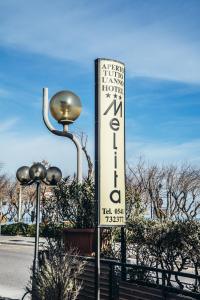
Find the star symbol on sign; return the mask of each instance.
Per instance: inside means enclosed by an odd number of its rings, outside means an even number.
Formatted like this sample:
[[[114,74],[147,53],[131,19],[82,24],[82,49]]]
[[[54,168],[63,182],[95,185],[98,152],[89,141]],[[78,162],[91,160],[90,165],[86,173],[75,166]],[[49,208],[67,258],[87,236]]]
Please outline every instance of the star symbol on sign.
[[[121,94],[119,97],[120,101],[122,98]]]
[[[117,98],[117,94],[116,95],[115,93],[114,98]]]
[[[110,98],[111,94],[109,93],[107,93],[106,96],[108,98]]]

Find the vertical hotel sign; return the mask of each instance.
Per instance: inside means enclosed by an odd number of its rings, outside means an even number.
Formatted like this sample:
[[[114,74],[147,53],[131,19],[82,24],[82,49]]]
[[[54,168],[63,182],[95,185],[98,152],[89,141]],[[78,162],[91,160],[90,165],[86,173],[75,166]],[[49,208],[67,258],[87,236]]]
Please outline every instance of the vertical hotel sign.
[[[121,226],[125,225],[125,140],[124,111],[124,97],[125,69],[124,64],[118,61],[106,59],[97,59],[95,62],[95,114],[95,146],[96,150],[95,156],[96,196],[98,199],[99,226]]]

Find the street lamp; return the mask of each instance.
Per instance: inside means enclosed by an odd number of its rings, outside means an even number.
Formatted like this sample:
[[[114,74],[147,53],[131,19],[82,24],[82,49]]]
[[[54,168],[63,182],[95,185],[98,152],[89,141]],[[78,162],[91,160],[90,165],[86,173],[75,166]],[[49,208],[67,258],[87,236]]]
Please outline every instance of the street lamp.
[[[69,138],[73,141],[76,147],[77,151],[77,179],[78,183],[82,184],[82,147],[80,142],[76,136],[68,131],[68,126],[74,122],[79,116],[81,112],[82,108],[80,99],[77,95],[70,91],[61,91],[56,93],[51,99],[49,105],[48,94],[48,88],[43,88],[43,119],[46,126],[52,133],[57,135]],[[49,111],[50,106],[50,111],[52,115],[57,121],[59,123],[63,125],[63,131],[56,130],[52,125],[49,119],[48,113]]]
[[[55,167],[50,167],[47,171],[46,168],[40,163],[34,163],[30,168],[26,166],[21,167],[17,170],[16,175],[17,178],[21,185],[30,185],[34,183],[36,183],[36,189],[37,193],[36,202],[36,226],[35,247],[34,251],[33,272],[33,280],[35,276],[35,274],[38,270],[39,264],[38,256],[39,248],[39,234],[40,212],[40,192],[41,182],[42,182],[48,185],[55,185],[61,180],[62,176],[62,174],[59,168]]]
[[[30,181],[29,168],[28,166],[24,166],[20,167],[17,171],[16,176],[18,180],[21,184],[21,185],[25,185],[26,184]]]

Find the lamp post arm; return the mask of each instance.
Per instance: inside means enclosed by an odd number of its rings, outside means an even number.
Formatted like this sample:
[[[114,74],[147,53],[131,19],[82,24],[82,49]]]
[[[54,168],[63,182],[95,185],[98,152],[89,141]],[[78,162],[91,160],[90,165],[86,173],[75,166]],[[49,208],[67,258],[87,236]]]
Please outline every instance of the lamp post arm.
[[[78,183],[82,184],[82,147],[80,142],[78,138],[73,134],[72,135],[72,140],[74,143],[77,149],[77,173]]]
[[[43,111],[42,109],[43,115],[43,119],[46,126],[52,133],[55,129],[52,125],[49,119],[48,114],[49,109],[48,96],[48,88],[43,88]]]
[[[78,183],[82,184],[82,146],[78,138],[73,134],[66,131],[62,131],[54,130],[51,132],[59,136],[63,136],[71,139],[75,145],[77,150],[77,177]]]
[[[49,119],[48,114],[49,109],[48,96],[48,88],[43,88],[43,119],[45,124],[49,131],[50,131],[54,134],[59,136],[63,136],[71,139],[74,143],[76,147],[77,151],[77,177],[78,183],[82,184],[82,147],[80,142],[77,137],[73,134],[65,130],[63,131],[56,130],[52,125]]]

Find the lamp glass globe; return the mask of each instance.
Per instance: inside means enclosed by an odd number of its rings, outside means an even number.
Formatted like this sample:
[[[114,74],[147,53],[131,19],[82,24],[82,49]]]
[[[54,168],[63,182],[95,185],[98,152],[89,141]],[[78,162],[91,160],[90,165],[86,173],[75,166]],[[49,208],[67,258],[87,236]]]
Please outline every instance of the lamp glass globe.
[[[60,91],[53,96],[50,101],[50,110],[53,117],[60,123],[64,125],[67,124],[73,123],[79,116],[81,112],[82,108],[81,102],[79,97],[77,95],[70,91]]]
[[[46,172],[47,174],[46,168],[40,163],[36,163],[32,165],[29,171],[30,178],[34,181],[41,180],[43,180],[46,176]]]
[[[16,175],[17,178],[20,183],[25,184],[29,182],[30,181],[29,168],[28,166],[23,166],[21,167],[17,170]]]
[[[62,177],[62,173],[60,169],[56,167],[50,167],[47,171],[46,179],[51,185],[55,185],[60,181]]]

